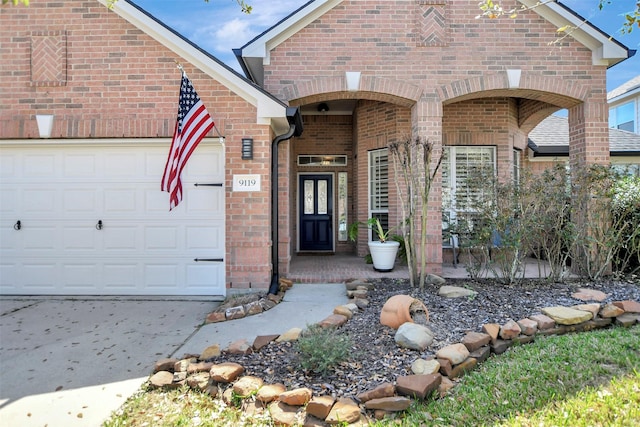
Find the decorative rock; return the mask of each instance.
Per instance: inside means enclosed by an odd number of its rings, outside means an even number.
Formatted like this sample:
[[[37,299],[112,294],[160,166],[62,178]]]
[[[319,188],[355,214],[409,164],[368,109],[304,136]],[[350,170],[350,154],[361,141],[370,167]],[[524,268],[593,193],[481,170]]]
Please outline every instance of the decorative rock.
[[[263,386],[264,382],[261,378],[254,376],[244,376],[234,383],[233,390],[235,394],[243,397],[247,397],[256,392]]]
[[[154,366],[153,372],[155,373],[161,371],[168,371],[173,372],[175,364],[180,361],[178,359],[172,358],[165,358],[157,361]]]
[[[246,315],[253,315],[258,314],[263,312],[264,310],[262,306],[259,301],[254,301],[245,305],[244,308]]]
[[[254,341],[252,346],[255,351],[259,351],[269,343],[275,340],[280,336],[278,335],[264,335],[262,336],[257,336],[255,340]]]
[[[529,336],[534,335],[536,334],[538,326],[537,322],[528,318],[527,318],[517,321],[517,323],[520,328],[522,333]]]
[[[433,359],[431,360],[418,359],[413,362],[411,366],[411,370],[414,374],[418,375],[425,374],[433,374],[437,373],[440,369],[440,363],[436,360]]]
[[[286,391],[279,396],[279,400],[289,405],[296,406],[300,406],[304,405],[309,402],[312,396],[312,390],[308,388],[299,388],[288,391]]]
[[[365,287],[370,290],[374,288],[373,284],[364,280],[360,279],[356,279],[345,284],[347,290],[355,290],[359,288],[357,287]]]
[[[243,402],[242,410],[245,414],[253,417],[264,413],[265,407],[262,402],[258,401],[249,400]]]
[[[367,299],[361,298],[356,298],[355,300],[354,298],[354,303],[360,310],[364,310],[365,309],[369,306],[369,302]]]
[[[279,278],[279,284],[287,289],[289,289],[293,287],[293,281],[289,279],[283,278]]]
[[[451,390],[455,385],[453,381],[446,377],[442,377],[442,379],[441,383],[438,388],[438,393],[440,398],[441,398],[445,397],[449,390]]]
[[[492,339],[490,335],[484,333],[474,332],[468,332],[463,338],[462,342],[467,348],[471,352],[472,352],[480,348],[489,344]]]
[[[442,375],[447,376],[451,375],[451,374],[453,370],[453,366],[450,360],[446,359],[437,359],[437,360],[440,365],[440,369],[439,371]]]
[[[346,323],[348,319],[346,316],[338,314],[332,314],[318,323],[322,328],[337,327],[341,326]]]
[[[277,303],[273,301],[267,297],[268,298],[262,298],[259,302],[264,311],[266,311],[276,306],[278,304]]]
[[[394,395],[396,390],[394,385],[388,382],[387,383],[383,383],[371,390],[361,393],[357,397],[357,399],[362,402],[365,402],[372,399],[376,399],[385,397],[389,397]]]
[[[596,301],[600,302],[605,300],[608,295],[600,291],[586,288],[579,288],[577,292],[571,295],[572,298],[584,301]]]
[[[580,310],[591,313],[592,317],[588,320],[594,319],[597,316],[600,309],[600,304],[594,303],[592,304],[584,304],[578,305],[571,307],[577,310]]]
[[[349,303],[344,305],[346,307],[353,313],[351,314],[356,314],[359,310],[359,309],[358,305],[354,302],[353,303]]]
[[[542,314],[539,314],[535,315],[529,316],[529,318],[537,323],[537,326],[538,330],[545,330],[550,329],[555,327],[555,323],[554,320],[547,316]]]
[[[512,320],[508,320],[505,324],[501,326],[500,331],[500,338],[505,340],[512,339],[517,336],[521,333],[521,328],[516,322]]]
[[[274,402],[269,405],[269,412],[271,417],[273,421],[276,425],[287,426],[292,426],[298,424],[297,414],[299,410],[299,407],[290,406],[283,402]]]
[[[347,319],[351,319],[353,317],[353,313],[352,310],[347,307],[343,305],[334,308],[333,313],[333,314],[345,316]]]
[[[227,353],[238,355],[245,355],[251,353],[252,348],[249,344],[246,339],[241,339],[231,343],[227,349]]]
[[[511,341],[501,340],[496,340],[496,342],[491,344],[491,351],[495,354],[501,354],[505,352],[512,344],[512,342]]]
[[[611,318],[619,316],[625,313],[623,309],[612,304],[607,304],[600,310],[599,315],[604,318]]]
[[[186,372],[188,367],[191,363],[191,359],[182,359],[175,363],[174,366],[173,372]]]
[[[445,279],[437,275],[433,274],[428,274],[426,278],[426,283],[430,284],[439,285],[443,285],[447,282],[446,281]]]
[[[564,325],[572,325],[580,323],[588,320],[591,318],[591,314],[583,311],[561,306],[557,306],[553,307],[542,308],[542,312],[553,319],[557,324]]]
[[[231,406],[233,403],[233,389],[229,386],[222,394],[222,399],[224,403],[228,406]]]
[[[491,350],[489,346],[485,346],[470,353],[470,357],[475,358],[479,364],[487,360],[490,355]]]
[[[277,399],[280,395],[286,391],[286,387],[280,383],[271,384],[261,387],[258,391],[256,395],[256,399],[264,403],[268,403],[273,401]]]
[[[495,343],[498,338],[498,337],[500,330],[500,325],[493,323],[491,324],[486,324],[482,326],[482,331],[487,334],[491,337],[491,343]]]
[[[266,298],[276,304],[278,304],[282,301],[284,294],[280,293],[278,294],[268,294]]]
[[[235,306],[237,307],[232,307],[225,310],[225,316],[227,320],[231,320],[236,319],[243,318],[247,315],[246,314],[243,306]]]
[[[616,320],[616,324],[625,327],[630,327],[634,325],[635,323],[640,322],[640,314],[638,313],[625,313],[615,318],[617,319]]]
[[[395,396],[393,397],[387,397],[369,400],[365,404],[365,409],[378,409],[386,411],[393,412],[403,411],[409,408],[411,403],[411,399],[405,397]]]
[[[186,380],[187,376],[187,372],[186,371],[182,371],[180,372],[175,372],[173,375],[173,383],[183,382]]]
[[[209,388],[211,380],[210,376],[208,372],[199,372],[194,374],[187,377],[186,382],[189,387],[193,389],[205,392]]]
[[[189,375],[201,372],[209,372],[211,368],[214,364],[213,362],[201,362],[197,363],[193,363],[188,366],[186,371]]]
[[[226,316],[224,312],[213,312],[209,314],[208,314],[206,318],[205,323],[215,323],[219,322],[226,321]]]
[[[408,322],[400,326],[397,331],[394,338],[397,344],[402,347],[416,350],[423,351],[433,342],[434,336],[433,332],[426,326]]]
[[[613,302],[613,305],[623,310],[627,313],[640,313],[640,302],[629,300],[625,300],[627,301],[619,301]]]
[[[358,290],[350,291],[347,292],[347,296],[350,298],[356,299],[361,298],[367,298],[368,294],[369,293],[365,290],[359,289]]]
[[[360,409],[358,405],[349,398],[340,398],[333,406],[329,414],[325,419],[325,422],[329,424],[342,424],[344,423],[349,424],[358,421],[360,418]]]
[[[440,359],[445,359],[450,361],[452,365],[456,365],[461,363],[469,357],[469,352],[465,345],[460,343],[456,343],[442,348],[436,352],[436,356]]]
[[[206,360],[218,357],[222,354],[221,353],[220,347],[218,344],[214,344],[204,349],[200,356],[201,361],[202,360]]]
[[[428,322],[428,311],[422,302],[408,295],[394,295],[386,301],[382,308],[380,316],[380,322],[382,325],[397,329],[403,324],[409,322],[413,323],[412,312],[420,311],[424,311]]]
[[[442,380],[442,376],[439,374],[431,374],[427,375],[417,375],[401,376],[397,378],[396,387],[397,392],[402,395],[423,399],[437,389]]]
[[[174,374],[168,371],[160,371],[151,376],[149,381],[151,386],[159,388],[170,386],[173,382]]]
[[[244,367],[238,363],[230,362],[225,362],[213,366],[210,371],[211,378],[215,381],[219,382],[228,383],[233,382],[238,376],[244,372]]]
[[[514,338],[513,340],[515,343],[522,344],[527,344],[533,342],[535,339],[535,335],[521,335],[519,336]]]
[[[335,402],[335,400],[332,396],[324,395],[314,397],[310,400],[306,407],[306,413],[315,417],[323,421],[329,414]]]
[[[450,379],[456,378],[463,375],[468,372],[474,369],[477,364],[477,360],[471,357],[469,357],[464,361],[454,367],[449,377]]]
[[[299,328],[292,328],[278,337],[275,342],[285,342],[296,341],[299,337],[303,329]]]
[[[443,297],[450,298],[471,297],[476,296],[477,292],[470,289],[460,287],[452,286],[443,286],[438,290],[438,295]]]

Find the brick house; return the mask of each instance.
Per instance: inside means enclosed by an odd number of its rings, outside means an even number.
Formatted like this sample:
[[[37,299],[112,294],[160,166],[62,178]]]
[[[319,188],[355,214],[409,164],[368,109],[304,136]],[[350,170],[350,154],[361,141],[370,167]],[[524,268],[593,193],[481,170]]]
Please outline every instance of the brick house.
[[[3,64],[0,146],[2,150],[2,232],[3,254],[1,293],[223,294],[226,288],[267,288],[278,275],[287,276],[292,258],[300,253],[365,253],[365,232],[354,247],[344,232],[348,223],[376,215],[392,226],[400,220],[394,173],[386,147],[390,143],[413,135],[428,139],[445,158],[443,172],[434,183],[428,230],[429,271],[442,271],[442,199],[449,201],[444,213],[455,220],[454,200],[468,167],[487,166],[506,178],[516,166],[527,167],[527,134],[551,112],[569,109],[569,156],[573,163],[605,163],[609,162],[606,69],[636,53],[587,23],[553,47],[557,26],[581,23],[581,18],[556,1],[520,13],[517,19],[476,20],[476,1],[426,0],[377,1],[361,0],[313,0],[235,52],[249,80],[245,79],[131,4],[120,0],[112,14],[98,1],[33,2],[29,8],[2,8]],[[191,186],[178,212],[168,213],[158,185],[175,120],[178,79],[175,60],[182,64],[225,139],[209,138],[198,149],[187,175]],[[54,115],[52,138],[39,139],[35,114]],[[253,157],[242,159],[242,139],[252,139]],[[218,182],[222,187],[192,186]],[[277,254],[272,253],[272,241],[277,241]],[[248,192],[240,184],[252,182]],[[201,259],[223,259],[222,264]]]

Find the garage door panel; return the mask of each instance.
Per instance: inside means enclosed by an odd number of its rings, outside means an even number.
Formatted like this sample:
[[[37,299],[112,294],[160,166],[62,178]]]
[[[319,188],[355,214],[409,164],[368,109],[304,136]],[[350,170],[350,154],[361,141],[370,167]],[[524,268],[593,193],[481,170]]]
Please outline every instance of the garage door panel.
[[[183,202],[173,211],[169,211],[169,194],[160,190],[160,180],[165,165],[169,144],[131,142],[112,145],[76,143],[66,144],[49,141],[45,144],[2,146],[2,163],[0,194],[2,221],[1,239],[0,292],[7,294],[186,295],[225,295],[225,262],[213,266],[195,262],[195,258],[225,258],[225,192],[223,187],[194,187],[194,183],[222,183],[224,179],[223,147],[201,144],[191,158],[183,174],[185,193]],[[12,230],[16,220],[21,220],[21,231]],[[100,231],[95,227],[100,219],[103,227]]]

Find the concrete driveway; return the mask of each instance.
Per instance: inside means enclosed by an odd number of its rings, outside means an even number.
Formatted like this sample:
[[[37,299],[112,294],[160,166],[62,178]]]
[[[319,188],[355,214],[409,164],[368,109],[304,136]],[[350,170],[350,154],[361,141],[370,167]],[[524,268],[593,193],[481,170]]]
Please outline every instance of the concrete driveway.
[[[150,373],[154,362],[160,358],[173,356],[177,351],[202,324],[207,314],[218,305],[213,301],[133,299],[124,297],[96,299],[52,298],[27,298],[2,296],[0,300],[0,426],[99,426],[117,408],[140,387]]]

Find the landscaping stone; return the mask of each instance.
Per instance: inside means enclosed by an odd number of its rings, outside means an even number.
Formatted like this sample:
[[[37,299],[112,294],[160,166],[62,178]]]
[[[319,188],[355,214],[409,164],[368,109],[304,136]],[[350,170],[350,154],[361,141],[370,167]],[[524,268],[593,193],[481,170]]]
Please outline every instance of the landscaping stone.
[[[538,327],[537,322],[528,318],[527,318],[517,321],[517,323],[520,328],[522,333],[526,335],[535,335],[537,331]]]
[[[257,336],[254,341],[252,345],[252,346],[255,351],[259,351],[260,350],[271,342],[276,340],[279,336],[280,335],[265,335],[261,336]]]
[[[613,305],[623,310],[627,313],[640,313],[640,302],[628,300],[624,301],[619,301],[613,302]]]
[[[580,323],[588,320],[591,318],[591,314],[580,310],[576,310],[568,307],[560,306],[551,307],[543,308],[542,312],[553,319],[557,324],[564,325],[572,325]]]
[[[186,383],[190,388],[202,391],[202,392],[207,391],[211,383],[211,378],[209,372],[199,372],[188,376],[186,380]]]
[[[487,334],[491,337],[491,342],[494,343],[498,338],[500,331],[500,325],[498,324],[493,323],[489,324],[486,324],[482,326],[482,331]]]
[[[311,399],[313,393],[311,389],[304,387],[306,388],[298,388],[288,391],[286,391],[279,396],[279,400],[289,405],[296,406],[302,406],[308,403]]]
[[[233,388],[234,394],[245,397],[250,395],[256,392],[264,385],[264,381],[260,378],[255,376],[243,376],[234,383]]]
[[[491,348],[488,346],[484,346],[470,353],[470,357],[476,359],[478,363],[481,363],[485,361],[490,356],[491,352]]]
[[[546,330],[555,327],[555,321],[549,317],[543,314],[537,314],[535,315],[529,316],[529,318],[537,323],[537,326],[538,330]]]
[[[299,328],[292,328],[278,337],[275,342],[289,342],[298,340],[299,337],[303,329]]]
[[[318,323],[322,328],[337,327],[341,326],[349,320],[346,316],[338,314],[333,314],[318,322]]]
[[[576,292],[571,295],[573,299],[578,299],[584,301],[595,301],[600,302],[605,300],[608,295],[600,291],[586,288],[579,288]]]
[[[394,395],[396,391],[395,386],[391,383],[386,382],[382,384],[371,390],[361,393],[357,397],[357,399],[362,402],[365,402],[369,400],[374,399],[385,397],[389,397]]]
[[[215,381],[219,382],[228,383],[232,382],[240,375],[244,372],[244,367],[238,363],[232,362],[224,362],[213,366],[210,371],[211,378]]]
[[[265,310],[264,309],[260,303],[260,301],[255,301],[245,305],[244,308],[246,315],[253,315],[261,313]]]
[[[280,383],[270,384],[264,386],[259,389],[256,395],[256,399],[264,403],[268,403],[278,399],[280,395],[286,391],[286,387]]]
[[[322,396],[316,396],[311,399],[308,403],[306,407],[306,413],[315,417],[323,421],[329,414],[336,400],[332,396],[326,395]]]
[[[396,396],[391,397],[386,397],[375,399],[370,400],[365,403],[365,409],[378,409],[390,412],[394,412],[403,411],[409,408],[411,403],[411,399],[404,397]]]
[[[475,332],[469,332],[463,337],[462,342],[470,352],[472,352],[490,343],[492,339],[491,336],[485,333]]]
[[[225,316],[227,320],[231,320],[243,318],[247,315],[246,314],[243,306],[235,306],[237,307],[232,307],[225,310]]]
[[[331,424],[354,423],[360,419],[360,408],[352,399],[346,398],[340,398],[333,406],[329,414],[325,419],[325,423]]]
[[[435,390],[437,390],[442,380],[442,376],[439,374],[430,374],[428,375],[417,375],[401,376],[397,378],[396,385],[396,390],[398,394],[423,399]]]
[[[450,390],[456,385],[453,381],[446,377],[441,377],[441,383],[438,387],[438,394],[440,398],[441,398],[445,397]]]
[[[460,287],[452,286],[443,286],[439,289],[438,294],[440,296],[449,298],[472,297],[478,293],[470,289]]]
[[[414,374],[418,375],[425,374],[434,374],[440,371],[440,365],[438,361],[433,359],[430,360],[418,359],[413,362],[411,366],[411,370]]]
[[[611,318],[619,316],[624,313],[624,310],[621,308],[612,304],[607,304],[600,310],[599,315],[604,318]]]
[[[461,363],[453,367],[453,369],[448,377],[451,379],[457,378],[474,369],[477,364],[477,360],[471,357],[470,357]]]
[[[497,342],[491,344],[490,349],[491,347],[491,352],[498,355],[504,353],[508,348],[512,346],[512,342],[508,340],[501,340],[499,339],[495,341]]]
[[[214,364],[213,362],[198,362],[196,363],[192,363],[187,366],[187,371],[186,369],[187,374],[191,375],[192,374],[202,372],[209,372],[211,368]]]
[[[501,326],[499,335],[501,339],[506,340],[512,339],[517,336],[522,332],[520,326],[513,320],[508,320],[505,324]]]
[[[215,323],[222,322],[227,320],[226,316],[224,312],[213,312],[209,314],[208,314],[206,318],[205,323]]]
[[[221,353],[220,347],[218,344],[214,344],[204,349],[200,356],[201,361],[202,360],[206,360],[218,357],[222,354]]]
[[[636,323],[640,322],[640,313],[625,313],[615,318],[617,319],[616,320],[616,324],[625,327],[630,327],[634,325]]]
[[[434,336],[433,332],[427,327],[423,325],[407,322],[399,327],[394,337],[395,341],[400,347],[423,351],[433,342]]]
[[[446,279],[442,278],[442,277],[435,274],[428,274],[425,280],[428,284],[440,285],[444,285],[446,283]]]
[[[438,362],[440,366],[440,370],[439,371],[442,375],[446,376],[450,376],[453,370],[453,366],[450,360],[446,359],[437,359],[437,363]]]
[[[334,307],[333,314],[345,316],[349,321],[353,316],[353,311],[349,308],[344,305]]]
[[[173,383],[174,374],[168,371],[160,371],[151,376],[149,380],[151,386],[157,388],[161,388],[169,386]]]
[[[246,339],[241,339],[231,343],[227,349],[227,353],[234,354],[244,355],[248,354],[252,352],[252,346],[248,343]]]
[[[271,417],[276,425],[287,426],[292,426],[298,423],[298,412],[300,409],[299,407],[291,406],[283,402],[272,402],[268,408]]]
[[[535,336],[533,335],[521,335],[519,336],[514,338],[513,341],[514,342],[520,344],[527,344],[532,342],[535,340]]]
[[[173,372],[175,363],[177,363],[179,359],[171,358],[165,358],[158,360],[155,364],[153,370],[154,374],[160,371],[169,371]]]
[[[450,361],[452,365],[456,365],[461,363],[469,357],[469,351],[464,344],[459,343],[457,344],[453,344],[439,349],[436,353],[437,358],[441,359],[445,359]]]
[[[582,304],[571,307],[573,309],[585,311],[591,313],[592,317],[588,320],[594,319],[597,316],[600,309],[600,304],[594,303],[590,304]]]

